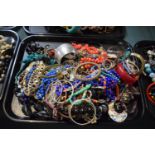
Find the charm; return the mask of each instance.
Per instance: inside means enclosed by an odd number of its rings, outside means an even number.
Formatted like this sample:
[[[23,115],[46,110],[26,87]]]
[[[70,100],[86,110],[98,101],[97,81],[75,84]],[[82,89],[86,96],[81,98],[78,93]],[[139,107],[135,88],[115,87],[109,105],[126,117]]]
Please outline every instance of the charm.
[[[116,111],[115,104],[118,104],[113,101],[108,105],[109,110],[108,111],[109,117],[114,121],[118,123],[124,122],[126,119],[128,115],[126,109],[125,105],[121,106],[119,110],[118,108]]]

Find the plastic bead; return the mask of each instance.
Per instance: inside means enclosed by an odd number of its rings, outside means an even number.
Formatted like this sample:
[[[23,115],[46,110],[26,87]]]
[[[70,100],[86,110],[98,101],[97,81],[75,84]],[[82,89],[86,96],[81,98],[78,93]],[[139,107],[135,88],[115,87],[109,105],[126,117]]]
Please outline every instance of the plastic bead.
[[[145,68],[149,68],[148,67],[150,68],[150,64],[146,63],[148,64],[145,64]]]
[[[152,78],[155,78],[155,73],[151,73],[148,75]]]
[[[146,72],[150,74],[151,72],[152,74],[152,72],[151,68],[147,67],[149,68],[146,68]]]

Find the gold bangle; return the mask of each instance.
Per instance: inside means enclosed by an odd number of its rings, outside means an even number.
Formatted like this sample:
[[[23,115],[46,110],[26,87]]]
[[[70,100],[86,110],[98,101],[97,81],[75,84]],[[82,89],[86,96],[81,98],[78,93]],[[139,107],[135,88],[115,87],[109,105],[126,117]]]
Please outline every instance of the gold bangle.
[[[90,101],[92,100],[86,99],[79,99],[75,101],[70,105],[68,107],[68,114],[71,121],[78,125],[82,126],[90,124],[96,123],[97,118],[96,117],[96,108],[92,102]],[[74,118],[72,116],[71,112],[74,105],[78,105],[76,104],[80,102],[83,103],[80,101],[84,101],[92,107],[94,111],[93,118],[89,120],[85,123],[80,123],[74,120]]]
[[[144,71],[145,63],[145,62],[143,58],[140,54],[135,53],[131,53],[131,56],[133,56],[140,60],[141,64],[141,68],[139,68],[139,70],[138,74],[140,74]]]
[[[115,67],[116,66],[116,62],[115,64],[111,59],[105,59],[107,60],[103,61],[102,66],[105,70],[109,70]],[[106,65],[107,61],[110,65],[107,67]]]
[[[75,69],[74,74],[75,79],[77,79],[83,81],[90,81],[99,77],[101,73],[101,69],[99,65],[97,63],[91,62],[84,62],[86,63],[82,63],[78,65]],[[77,75],[78,69],[82,66],[87,65],[88,64],[92,65],[97,66],[98,70],[97,74],[95,74],[97,75],[91,78],[83,78],[79,77],[78,73]],[[96,71],[96,70],[95,69],[95,71]]]

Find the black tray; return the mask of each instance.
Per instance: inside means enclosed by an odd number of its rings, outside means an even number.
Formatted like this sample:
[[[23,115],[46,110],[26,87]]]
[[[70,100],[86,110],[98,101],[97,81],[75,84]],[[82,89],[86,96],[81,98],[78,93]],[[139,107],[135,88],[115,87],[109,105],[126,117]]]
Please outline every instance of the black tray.
[[[41,34],[39,35],[45,34],[43,35],[48,34],[54,35],[67,36],[74,36],[72,37],[79,36],[86,36],[92,38],[108,39],[113,39],[111,40],[119,39],[123,39],[125,35],[125,27],[121,26],[117,26],[115,30],[111,33],[103,34],[99,34],[87,32],[85,32],[82,34],[70,34],[65,31],[64,31],[60,29],[60,30],[58,29],[57,31],[49,32],[48,31],[45,26],[24,26],[23,28],[27,34],[32,35],[36,35]],[[55,25],[54,27],[56,27]]]
[[[9,30],[15,29],[17,27],[15,26],[0,26],[0,31]]]
[[[146,76],[143,75],[141,78],[140,85],[143,88],[141,88],[144,95],[144,100],[147,108],[151,115],[155,118],[155,105],[154,105],[147,99],[146,92],[147,86],[151,83],[152,83],[150,76],[149,78],[148,75]],[[137,42],[134,47],[134,51],[137,53],[141,54],[144,58],[146,60],[148,60],[147,53],[146,55],[147,50],[151,50],[154,46],[155,49],[155,41],[148,40],[144,40],[144,41]]]
[[[86,37],[76,37],[74,38],[69,36],[63,37],[65,36],[53,36],[37,35],[33,35],[24,39],[20,44],[17,54],[15,58],[15,62],[14,62],[12,71],[10,75],[10,79],[9,80],[7,89],[5,95],[3,105],[3,109],[7,117],[14,121],[19,122],[39,123],[65,123],[60,121],[60,122],[53,120],[48,121],[40,120],[36,120],[24,119],[14,114],[11,108],[12,103],[14,94],[15,78],[15,76],[19,70],[21,66],[21,61],[22,61],[25,54],[25,48],[28,43],[32,41],[42,42],[40,43],[44,44],[54,43],[53,45],[55,46],[55,47],[59,45],[55,43],[70,42],[75,41],[80,43],[80,42],[84,43],[86,42],[92,44],[98,44],[120,45],[124,47],[128,47],[130,46],[127,42],[123,41],[114,41],[106,40],[102,41],[98,39],[90,39]],[[138,111],[136,116],[131,120],[136,121],[137,121],[143,117],[144,111],[143,99],[140,95],[138,102]],[[112,125],[116,124],[118,124],[113,122],[109,119],[104,122],[99,122],[95,125],[102,124],[111,123]],[[127,124],[125,123],[133,122],[129,120],[121,124]],[[9,98],[8,96],[9,94]]]
[[[2,100],[5,90],[6,87],[8,83],[8,81],[12,67],[14,60],[14,58],[17,52],[17,48],[19,43],[19,37],[17,33],[11,30],[8,30],[4,31],[0,31],[0,35],[2,35],[6,37],[12,37],[14,40],[15,41],[13,45],[12,52],[12,54],[13,52],[12,57],[10,61],[6,75],[4,82],[0,84],[0,100]]]

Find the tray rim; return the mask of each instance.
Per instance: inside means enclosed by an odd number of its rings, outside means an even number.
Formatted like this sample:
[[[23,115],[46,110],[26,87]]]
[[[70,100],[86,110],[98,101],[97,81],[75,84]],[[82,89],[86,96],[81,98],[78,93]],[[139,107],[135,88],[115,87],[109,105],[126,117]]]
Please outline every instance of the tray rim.
[[[23,26],[24,31],[29,35],[46,35],[61,36],[67,36],[78,37],[78,36],[82,37],[86,36],[90,38],[92,38],[97,37],[101,39],[106,39],[104,40],[109,39],[112,37],[107,36],[109,35],[105,35],[91,34],[83,34],[85,35],[81,34],[73,34],[65,33],[67,34],[63,33],[50,33],[52,32],[46,33],[34,33],[27,29],[28,26]],[[125,26],[117,26],[122,28],[122,34],[118,36],[120,37],[113,37],[113,39],[117,40],[122,39],[124,39],[126,34],[126,30]]]
[[[6,26],[9,28],[0,28],[0,31],[5,31],[12,30],[18,27],[16,26]]]

